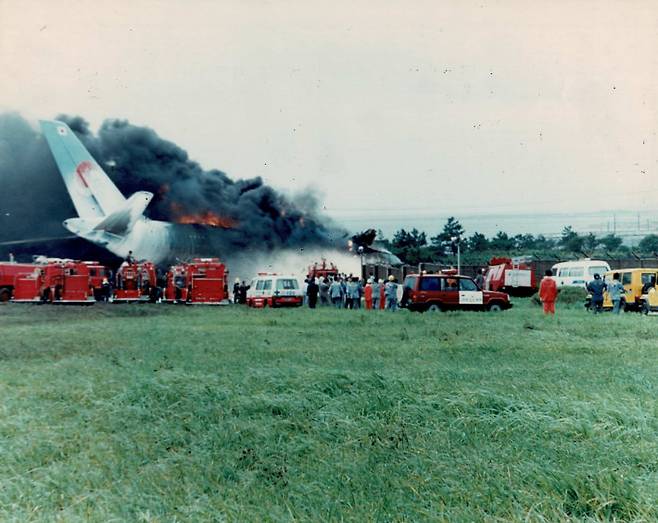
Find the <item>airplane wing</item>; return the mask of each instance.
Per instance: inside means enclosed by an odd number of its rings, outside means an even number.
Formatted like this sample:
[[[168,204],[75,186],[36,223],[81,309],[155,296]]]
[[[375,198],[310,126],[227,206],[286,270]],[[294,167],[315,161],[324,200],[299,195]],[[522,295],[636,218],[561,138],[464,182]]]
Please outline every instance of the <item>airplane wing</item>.
[[[66,123],[56,121],[39,121],[42,131],[47,141],[78,214],[82,218],[99,218],[110,214],[124,207],[126,200],[118,189],[76,136]]]

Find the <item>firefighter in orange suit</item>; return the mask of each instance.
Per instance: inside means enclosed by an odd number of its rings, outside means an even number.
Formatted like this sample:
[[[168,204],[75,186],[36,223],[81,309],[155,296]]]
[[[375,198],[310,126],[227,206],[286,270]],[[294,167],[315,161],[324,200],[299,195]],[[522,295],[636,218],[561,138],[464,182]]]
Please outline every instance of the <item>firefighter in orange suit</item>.
[[[371,310],[373,305],[373,299],[372,301],[373,293],[372,280],[368,279],[364,289],[365,307],[367,310]]]
[[[542,279],[539,290],[539,298],[543,305],[544,314],[555,314],[555,302],[557,298],[558,291],[557,290],[557,285],[555,281],[552,277],[552,272],[550,269],[545,271],[545,277]]]

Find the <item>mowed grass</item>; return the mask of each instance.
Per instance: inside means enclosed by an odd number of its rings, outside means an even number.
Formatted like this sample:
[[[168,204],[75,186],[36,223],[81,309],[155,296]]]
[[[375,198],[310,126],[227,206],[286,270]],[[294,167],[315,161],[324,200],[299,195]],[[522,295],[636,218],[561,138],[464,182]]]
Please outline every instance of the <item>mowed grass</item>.
[[[467,313],[420,314],[333,310],[249,310],[241,307],[209,308],[122,305],[81,308],[9,305],[0,308],[0,520],[181,521],[568,521],[655,521],[658,517],[658,318],[632,314],[591,316],[577,307],[558,310],[557,318],[546,318],[529,301],[517,301],[515,309],[501,313]]]

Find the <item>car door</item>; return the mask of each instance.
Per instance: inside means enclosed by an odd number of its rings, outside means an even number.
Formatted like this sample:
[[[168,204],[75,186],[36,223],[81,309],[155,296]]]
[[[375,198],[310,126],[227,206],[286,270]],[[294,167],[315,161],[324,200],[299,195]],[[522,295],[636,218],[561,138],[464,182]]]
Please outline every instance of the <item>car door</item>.
[[[622,273],[621,274],[621,282],[624,288],[626,302],[633,304],[635,299],[633,288],[633,271],[627,271]]]
[[[446,309],[455,309],[459,308],[459,278],[452,276],[440,277],[442,288],[440,294],[440,299]]]
[[[414,295],[414,303],[423,304],[440,303],[442,302],[441,291],[441,279],[437,276],[423,275],[418,283],[418,290]]]
[[[459,278],[459,307],[463,309],[471,309],[469,310],[480,309],[483,307],[483,293],[477,286],[474,281],[468,278]]]

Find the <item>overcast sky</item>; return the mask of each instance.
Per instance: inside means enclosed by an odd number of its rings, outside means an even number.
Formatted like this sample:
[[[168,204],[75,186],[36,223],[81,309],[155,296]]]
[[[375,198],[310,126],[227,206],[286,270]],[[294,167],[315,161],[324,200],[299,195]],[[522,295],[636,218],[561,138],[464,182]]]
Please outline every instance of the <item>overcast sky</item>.
[[[62,113],[84,116],[96,131],[104,118],[123,118],[150,127],[187,150],[204,168],[219,168],[236,178],[262,176],[275,187],[292,191],[314,186],[330,213],[339,216],[402,214],[600,210],[614,208],[655,208],[658,197],[658,3],[654,1],[401,1],[208,1],[149,2],[145,0],[102,2],[0,0],[0,110],[15,110],[34,120]]]

